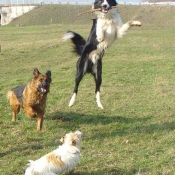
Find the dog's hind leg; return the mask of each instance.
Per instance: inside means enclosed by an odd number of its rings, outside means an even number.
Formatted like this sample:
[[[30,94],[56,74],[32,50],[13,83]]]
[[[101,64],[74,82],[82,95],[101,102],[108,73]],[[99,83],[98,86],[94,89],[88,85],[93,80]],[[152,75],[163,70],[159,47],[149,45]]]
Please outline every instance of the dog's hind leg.
[[[96,94],[96,101],[99,108],[104,109],[101,103],[100,98],[100,91],[97,91]]]
[[[69,103],[69,107],[73,106],[74,105],[78,90],[79,84],[82,79],[85,72],[86,72],[86,67],[85,69],[86,65],[86,64],[83,60],[81,56],[80,58],[77,62],[77,64],[76,68],[77,68],[75,80],[75,85],[74,89],[73,94]]]
[[[99,108],[103,109],[103,107],[101,103],[100,96],[100,88],[102,80],[101,73],[102,75],[102,63],[100,58],[97,63],[97,64],[94,65],[94,69],[93,72],[95,73],[93,73],[95,81],[96,87],[95,91],[96,95],[96,101]]]
[[[13,92],[14,91],[8,91],[8,94],[7,95],[10,101],[10,105],[12,110],[12,121],[15,121],[16,120],[16,116],[20,111],[20,104],[16,96]]]
[[[74,92],[69,103],[69,107],[73,106],[74,105],[78,90],[78,88],[79,84],[83,77],[83,72],[81,71],[77,71],[75,80],[75,84],[74,91],[72,92]]]
[[[12,121],[15,121],[16,119],[16,115],[19,113],[20,109],[20,105],[15,105],[10,107],[12,107]]]
[[[69,107],[73,106],[74,105],[77,94],[77,93],[74,92],[69,103]]]
[[[130,27],[135,26],[141,26],[141,22],[139,21],[129,20],[131,21],[129,21],[118,28],[117,35],[118,38],[124,37],[122,36],[125,35],[129,29]]]

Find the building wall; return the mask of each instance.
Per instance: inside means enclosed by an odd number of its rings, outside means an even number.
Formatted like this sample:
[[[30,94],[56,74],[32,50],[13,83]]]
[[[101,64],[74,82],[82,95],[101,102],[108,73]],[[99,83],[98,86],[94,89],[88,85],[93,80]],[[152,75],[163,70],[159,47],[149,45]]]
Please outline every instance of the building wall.
[[[12,20],[32,10],[38,6],[5,6],[7,7],[2,7],[1,10],[1,26],[9,24]]]

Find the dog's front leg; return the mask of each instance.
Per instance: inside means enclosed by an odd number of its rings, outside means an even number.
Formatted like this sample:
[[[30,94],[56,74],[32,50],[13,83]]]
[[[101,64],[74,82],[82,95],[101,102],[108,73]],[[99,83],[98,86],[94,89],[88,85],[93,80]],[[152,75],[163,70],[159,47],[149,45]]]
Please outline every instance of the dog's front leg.
[[[35,110],[32,110],[34,109],[30,106],[24,106],[23,109],[24,107],[24,111],[27,117],[33,118],[36,117],[37,114]]]
[[[98,42],[102,42],[104,39],[104,31],[103,27],[104,25],[104,21],[100,19],[97,20],[96,34],[96,38]]]
[[[12,114],[12,121],[16,121],[16,114],[17,116],[16,112],[13,111]]]
[[[44,113],[42,112],[38,112],[37,117],[37,131],[41,131],[43,123],[43,119]]]
[[[125,35],[129,29],[130,27],[135,26],[141,26],[141,22],[139,21],[129,20],[131,21],[129,21],[121,26],[118,27],[117,33],[117,37],[120,38],[124,36],[122,35]]]

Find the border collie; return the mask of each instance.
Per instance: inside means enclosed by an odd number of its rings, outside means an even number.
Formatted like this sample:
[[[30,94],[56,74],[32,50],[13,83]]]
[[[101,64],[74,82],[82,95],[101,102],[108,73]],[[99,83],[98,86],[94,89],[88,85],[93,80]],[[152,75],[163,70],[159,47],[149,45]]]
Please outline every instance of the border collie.
[[[103,109],[100,99],[100,88],[102,80],[102,58],[106,49],[113,43],[116,38],[121,38],[128,30],[132,26],[141,26],[141,21],[135,21],[131,20],[124,24],[123,24],[119,13],[117,9],[111,7],[117,5],[117,2],[114,0],[95,0],[92,9],[96,9],[100,8],[100,11],[95,11],[96,19],[93,19],[92,27],[87,41],[81,36],[73,31],[69,31],[63,36],[63,40],[71,39],[74,45],[74,50],[80,57],[77,62],[76,67],[77,69],[75,79],[75,85],[72,97],[69,103],[69,108],[74,104],[77,95],[78,89],[79,84],[83,77],[86,72],[91,73],[94,77],[95,82],[96,86],[95,91],[96,97],[96,101],[99,108]]]

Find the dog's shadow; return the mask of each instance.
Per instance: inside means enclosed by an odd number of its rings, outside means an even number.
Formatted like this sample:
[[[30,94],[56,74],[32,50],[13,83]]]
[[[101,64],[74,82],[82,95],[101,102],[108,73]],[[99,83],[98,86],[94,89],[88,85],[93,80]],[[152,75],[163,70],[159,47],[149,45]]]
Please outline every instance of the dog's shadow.
[[[143,118],[141,119],[128,117],[116,116],[110,116],[103,114],[92,115],[88,114],[83,114],[71,112],[65,113],[59,112],[56,112],[49,114],[49,116],[46,116],[45,120],[55,120],[59,122],[67,123],[74,122],[72,123],[77,124],[77,126],[81,124],[87,124],[96,125],[100,123],[100,124],[105,125],[116,122],[123,123],[134,123],[139,121],[143,121],[143,122],[149,119],[150,118]]]
[[[138,171],[138,169],[133,168],[126,170],[127,169],[122,169],[118,167],[117,167],[113,169],[108,170],[110,169],[108,169],[107,168],[105,172],[101,170],[97,171],[89,172],[77,172],[75,171],[71,173],[65,174],[63,175],[108,175],[106,174],[111,175],[132,175],[137,173]]]
[[[127,135],[127,130],[132,126],[134,126],[138,124],[139,123],[144,123],[152,118],[152,117],[147,116],[149,117],[140,118],[136,117],[136,118],[129,117],[115,116],[109,116],[104,113],[105,114],[101,113],[96,115],[83,114],[71,112],[65,113],[60,112],[57,112],[53,113],[48,116],[46,116],[46,120],[54,120],[60,123],[60,127],[67,129],[72,127],[81,130],[81,125],[84,124],[88,126],[92,126],[93,127],[99,125],[97,124],[104,125],[108,125],[116,123],[115,128],[115,134],[114,132],[113,136],[120,136]],[[103,131],[101,131],[100,137],[104,139],[107,135],[109,133],[105,130]],[[98,132],[96,136],[95,132],[93,135],[93,138],[95,138],[99,136]],[[135,129],[133,128],[133,133]],[[122,128],[119,126],[122,125]],[[116,126],[118,125],[119,127]]]
[[[72,127],[76,129],[80,129],[81,131],[81,125],[84,124],[91,125],[93,128],[93,126],[97,126],[98,124],[103,125],[108,125],[116,123],[115,124],[115,132],[111,135],[114,136],[123,136],[128,135],[128,132],[135,134],[141,133],[153,133],[157,131],[162,132],[166,131],[167,130],[174,130],[175,122],[166,122],[163,124],[160,123],[152,124],[151,125],[149,121],[156,117],[152,116],[145,116],[144,118],[140,118],[136,116],[135,117],[123,116],[109,116],[105,114],[101,113],[96,115],[83,114],[71,112],[64,113],[60,112],[55,112],[46,117],[46,120],[54,120],[61,123],[60,127],[67,129]],[[102,130],[100,135],[101,139],[107,137],[108,133],[106,130]],[[99,137],[99,133],[97,131],[97,134],[93,133],[93,138],[97,138]]]

